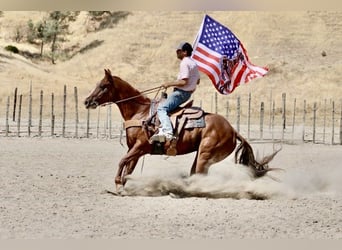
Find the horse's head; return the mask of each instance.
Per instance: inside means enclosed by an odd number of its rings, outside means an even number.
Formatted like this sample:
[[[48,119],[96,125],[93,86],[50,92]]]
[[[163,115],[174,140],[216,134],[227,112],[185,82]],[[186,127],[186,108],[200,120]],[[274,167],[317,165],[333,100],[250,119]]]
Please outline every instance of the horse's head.
[[[94,109],[97,107],[106,103],[113,102],[113,97],[114,81],[110,70],[109,69],[105,69],[105,75],[103,79],[97,84],[95,88],[85,100],[84,104],[87,109],[91,108]]]

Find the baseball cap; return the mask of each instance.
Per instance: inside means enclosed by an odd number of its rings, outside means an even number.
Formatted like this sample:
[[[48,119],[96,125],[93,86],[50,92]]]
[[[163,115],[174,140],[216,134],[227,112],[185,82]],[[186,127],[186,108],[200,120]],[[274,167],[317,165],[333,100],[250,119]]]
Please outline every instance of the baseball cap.
[[[181,42],[176,49],[176,50],[180,50],[187,51],[189,55],[190,54],[191,54],[193,50],[192,46],[187,42]]]

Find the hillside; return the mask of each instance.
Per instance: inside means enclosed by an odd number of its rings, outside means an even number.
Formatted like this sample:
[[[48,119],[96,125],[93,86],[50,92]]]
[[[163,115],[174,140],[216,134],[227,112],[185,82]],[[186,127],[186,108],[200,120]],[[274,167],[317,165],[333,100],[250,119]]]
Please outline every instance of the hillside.
[[[82,48],[98,40],[98,46],[76,55],[67,61],[58,61],[54,66],[49,62],[34,62],[19,55],[13,54],[1,49],[10,44],[35,53],[38,48],[28,44],[14,42],[12,38],[18,25],[27,23],[28,19],[40,18],[45,12],[5,12],[0,19],[0,105],[4,106],[6,97],[12,94],[14,88],[18,87],[23,94],[27,93],[31,82],[35,90],[42,89],[47,92],[61,92],[64,84],[71,87],[77,86],[82,100],[103,76],[103,68],[109,68],[114,73],[141,90],[158,86],[163,82],[174,78],[178,70],[178,62],[173,48],[181,41],[193,42],[200,26],[204,12],[156,12],[134,11],[114,27],[91,33],[86,32],[87,15],[82,11],[76,21],[70,24],[71,33],[63,46],[70,47],[75,46]],[[271,91],[274,98],[280,101],[281,93],[286,92],[290,98],[306,99],[309,103],[326,99],[341,100],[342,48],[342,12],[258,12],[244,11],[242,12],[208,12],[208,14],[231,29],[244,45],[252,62],[260,66],[268,66],[270,71],[265,78],[255,80],[245,86],[240,86],[230,96],[219,96],[220,102],[240,96],[244,97],[251,93],[267,101]],[[208,93],[213,94],[215,90],[206,76],[202,74],[202,81],[194,97],[195,101],[208,100]],[[38,101],[38,96],[33,97]],[[326,56],[321,55],[324,51]]]

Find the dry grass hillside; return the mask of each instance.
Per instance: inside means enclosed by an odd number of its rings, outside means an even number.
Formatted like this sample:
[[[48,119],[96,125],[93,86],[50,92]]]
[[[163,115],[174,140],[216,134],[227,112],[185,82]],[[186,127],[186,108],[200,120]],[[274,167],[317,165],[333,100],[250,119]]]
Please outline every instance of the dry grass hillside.
[[[78,54],[66,61],[57,60],[55,66],[48,62],[36,62],[4,50],[5,45],[15,45],[21,50],[37,52],[40,48],[26,43],[15,43],[13,39],[17,28],[25,25],[30,18],[34,20],[42,17],[45,12],[4,12],[0,18],[0,104],[2,108],[16,86],[23,95],[28,94],[30,82],[37,94],[32,97],[37,103],[39,99],[38,91],[62,93],[64,83],[70,88],[77,86],[82,100],[103,76],[103,68],[109,68],[114,73],[141,90],[158,86],[164,81],[172,80],[176,75],[179,63],[176,58],[174,48],[182,40],[193,42],[201,23],[204,12],[133,12],[112,28],[90,33],[86,30],[88,19],[86,12],[81,12],[75,22],[70,24],[70,33],[62,48],[76,47],[80,48],[85,47],[95,41],[99,41],[99,46]],[[310,103],[327,99],[339,101],[342,96],[341,82],[342,68],[342,12],[258,12],[244,11],[242,12],[207,12],[214,18],[231,29],[244,45],[253,63],[260,66],[268,66],[270,70],[266,77],[252,81],[247,85],[238,87],[230,96],[219,96],[220,103],[238,96],[245,98],[249,93],[258,98],[257,102],[269,100],[271,91],[276,102],[281,99],[281,93],[286,92],[289,98],[306,99]],[[202,81],[194,97],[196,102],[203,99],[203,106],[208,109],[210,104],[209,98],[215,91],[207,77],[202,74]],[[326,56],[321,55],[324,51]]]

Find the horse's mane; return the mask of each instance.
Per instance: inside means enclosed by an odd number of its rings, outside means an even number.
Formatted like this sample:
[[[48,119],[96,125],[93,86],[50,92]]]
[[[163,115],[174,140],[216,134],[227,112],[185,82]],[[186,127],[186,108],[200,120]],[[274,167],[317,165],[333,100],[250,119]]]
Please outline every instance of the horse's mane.
[[[144,94],[143,91],[139,91],[138,89],[134,87],[126,81],[121,78],[118,76],[112,76],[114,83],[116,83],[118,88],[120,89],[120,92],[130,93],[130,97],[135,97],[136,101],[142,104],[151,103],[151,99]]]

